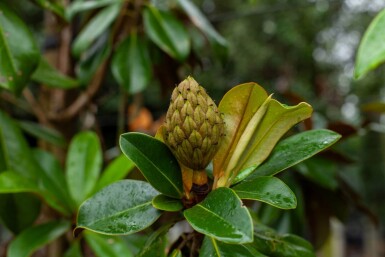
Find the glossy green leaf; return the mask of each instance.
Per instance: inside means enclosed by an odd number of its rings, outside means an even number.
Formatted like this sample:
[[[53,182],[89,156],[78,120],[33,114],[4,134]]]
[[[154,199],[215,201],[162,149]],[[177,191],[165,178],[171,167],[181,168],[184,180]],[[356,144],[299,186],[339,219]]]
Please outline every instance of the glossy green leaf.
[[[296,166],[296,170],[310,180],[319,185],[325,188],[332,190],[336,189],[338,186],[338,182],[336,177],[337,171],[337,165],[334,160],[330,160],[325,158],[320,158],[314,157],[301,163]]]
[[[161,194],[157,196],[152,200],[152,205],[157,209],[165,211],[174,212],[179,211],[183,209],[183,205],[181,201],[181,200],[169,197],[165,195]]]
[[[75,240],[77,241],[72,241],[71,245],[68,249],[64,254],[63,257],[83,257],[81,250],[80,244],[79,240]]]
[[[11,231],[15,234],[17,234],[23,231],[27,228],[31,226],[38,217],[40,213],[41,202],[36,196],[29,193],[17,193],[15,194],[0,194],[0,218],[3,224]]]
[[[147,183],[142,181],[130,180],[122,180],[108,186],[98,192],[80,206],[77,218],[77,230],[82,228],[104,234],[116,235],[129,234],[137,232],[144,229],[149,226],[159,218],[160,212],[154,208],[151,203],[152,199],[159,193]]]
[[[171,254],[170,253],[168,257],[183,257],[182,254],[182,252],[180,250],[176,249],[174,250],[173,251]]]
[[[44,58],[41,58],[39,64],[37,68],[34,72],[31,77],[33,80],[43,84],[46,86],[55,88],[68,89],[74,88],[79,86],[80,84],[78,81],[61,73],[56,69],[49,64]]]
[[[111,66],[113,74],[118,83],[129,93],[134,94],[142,91],[146,88],[150,81],[151,77],[151,66],[150,59],[147,46],[143,40],[135,33],[131,33],[131,35],[124,40],[119,46],[116,51]]]
[[[296,197],[290,188],[283,182],[279,179],[274,177],[257,177],[252,180],[249,180],[236,185],[232,188],[237,194],[241,199],[248,199],[261,201],[274,206],[278,208],[285,209],[292,209],[296,208],[297,204]]]
[[[95,187],[94,192],[98,191],[104,187],[126,177],[134,168],[135,164],[123,154],[113,160],[106,168],[103,172]]]
[[[383,42],[385,42],[385,9],[383,9],[374,19],[370,24],[365,33],[362,39],[357,53],[355,70],[354,74],[355,78],[360,78],[368,72],[376,68],[381,64],[385,62],[385,46]]]
[[[181,173],[178,162],[177,161],[167,146],[160,141],[150,136],[140,133],[127,133],[120,136],[120,146],[122,151],[127,157],[133,161],[140,170],[151,185],[160,192],[168,196],[176,198],[181,198],[183,194],[183,189]]]
[[[32,227],[24,231],[13,240],[9,246],[7,254],[8,257],[27,257],[31,256],[33,252],[62,235],[70,229],[70,222],[66,221],[54,221],[47,223],[43,224]]]
[[[264,254],[271,257],[314,257],[316,256],[312,246],[309,242],[304,239],[294,235],[288,234],[281,235],[276,233],[274,230],[260,224],[255,224],[254,229],[254,242],[251,244],[255,249]]]
[[[102,10],[94,17],[90,20],[80,33],[75,39],[72,50],[74,55],[78,56],[90,46],[96,38],[98,38],[112,23],[115,19],[119,13],[121,6],[120,2],[119,4],[114,4],[110,6],[106,7]]]
[[[6,169],[14,171],[33,181],[37,181],[38,175],[42,172],[39,166],[33,157],[32,152],[27,143],[20,129],[14,121],[7,115],[0,110],[0,145],[1,149],[0,152],[2,152],[4,158]]]
[[[1,173],[0,174],[0,192],[1,194],[6,193],[15,193],[28,192],[39,193],[40,191],[38,185],[32,181],[15,172],[11,171],[6,171]]]
[[[170,225],[164,225],[156,231],[152,233],[141,250],[136,256],[137,257],[166,257],[167,238],[166,234],[168,231],[170,227]]]
[[[45,9],[54,13],[62,18],[64,18],[64,8],[62,4],[58,1],[44,0],[34,0],[39,6]]]
[[[248,83],[237,86],[232,89],[224,96],[219,105],[219,111],[223,114],[223,118],[226,125],[225,130],[226,137],[222,141],[219,149],[214,159],[214,175],[217,177],[221,176],[218,182],[218,186],[230,186],[232,182],[239,171],[245,171],[252,172],[251,166],[256,168],[267,158],[277,142],[289,129],[297,123],[311,116],[312,110],[311,106],[306,103],[301,103],[295,106],[290,107],[282,104],[277,101],[270,98],[262,87],[255,83]],[[242,173],[243,178],[249,174]]]
[[[336,143],[341,137],[338,133],[328,130],[320,129],[318,130],[312,130],[300,133],[285,139],[278,143],[266,161],[260,166],[249,176],[244,180],[251,180],[259,176],[272,176],[309,158]]]
[[[144,11],[143,15],[145,32],[154,43],[165,52],[174,58],[180,61],[184,61],[189,54],[190,50],[190,41],[189,36],[186,30],[181,22],[169,12],[159,10],[152,6],[148,6]]]
[[[86,241],[90,247],[97,257],[132,257],[134,256],[129,249],[122,239],[118,237],[114,237],[97,234],[89,231],[85,231],[85,237]]]
[[[0,4],[0,82],[0,86],[8,90],[16,93],[20,93],[28,81],[30,76],[38,65],[40,54],[37,45],[33,36],[27,27],[20,18],[7,8],[4,4]]]
[[[59,146],[65,146],[66,142],[65,139],[61,133],[56,130],[52,129],[53,128],[46,127],[38,123],[26,121],[18,121],[18,124],[22,130],[40,139],[52,144]]]
[[[205,200],[191,208],[183,212],[186,219],[196,231],[214,238],[220,241],[231,243],[239,243],[237,244],[252,242],[253,238],[252,231],[252,226],[253,228],[251,217],[246,207],[242,203],[234,191],[228,188],[218,188],[210,193],[205,199]]]
[[[39,187],[43,197],[51,206],[65,215],[71,215],[73,210],[76,210],[76,207],[69,193],[66,182],[64,173],[58,160],[51,153],[44,151],[40,149],[35,149],[33,152],[34,158],[38,161],[43,173],[40,174],[40,180]]]
[[[70,21],[77,13],[85,11],[91,10],[109,5],[125,1],[123,0],[89,0],[85,1],[75,1],[71,2],[69,6],[66,8],[65,12],[65,16],[68,21]]]
[[[102,163],[102,156],[101,149],[98,137],[94,132],[81,132],[74,137],[71,142],[69,148],[66,163],[66,180],[70,194],[78,207],[88,196],[89,196],[97,182]]]
[[[228,244],[218,241],[211,237],[206,236],[203,241],[202,247],[201,248],[199,257],[267,257],[256,250],[247,244],[246,245],[236,244]]]

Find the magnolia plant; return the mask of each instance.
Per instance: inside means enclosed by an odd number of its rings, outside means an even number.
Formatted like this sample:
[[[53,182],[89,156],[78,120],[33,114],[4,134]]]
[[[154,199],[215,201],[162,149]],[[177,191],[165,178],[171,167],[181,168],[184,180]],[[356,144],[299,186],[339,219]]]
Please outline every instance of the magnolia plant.
[[[255,83],[246,83],[232,88],[223,98],[217,107],[205,90],[192,77],[188,77],[174,89],[165,122],[159,129],[155,137],[133,132],[121,135],[120,142],[121,150],[139,169],[147,181],[129,180],[121,180],[102,189],[81,205],[78,212],[76,234],[84,229],[107,235],[128,235],[144,230],[152,234],[136,256],[219,256],[223,257],[246,256],[315,256],[311,244],[304,239],[290,234],[281,235],[261,223],[251,208],[253,201],[258,201],[283,209],[296,209],[297,201],[295,195],[286,184],[274,175],[314,155],[335,143],[341,136],[330,130],[312,130],[296,134],[279,141],[294,125],[310,117],[312,113],[312,107],[306,103],[300,103],[295,106],[287,106],[270,97],[263,88]],[[162,215],[167,218],[158,219]],[[241,200],[253,200],[245,202]]]

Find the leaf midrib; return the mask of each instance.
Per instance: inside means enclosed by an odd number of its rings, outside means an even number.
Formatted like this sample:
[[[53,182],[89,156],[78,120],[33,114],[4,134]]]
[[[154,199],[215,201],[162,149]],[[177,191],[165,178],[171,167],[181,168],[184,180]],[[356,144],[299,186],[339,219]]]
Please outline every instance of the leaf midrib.
[[[305,156],[307,157],[302,157],[296,161],[291,163],[289,166],[286,166],[277,170],[272,174],[268,176],[273,176],[278,173],[299,163],[312,157],[318,153],[329,147],[334,144],[338,141],[340,137],[335,137],[328,145],[327,143],[327,147],[321,148],[317,148],[317,150],[308,155]],[[256,174],[262,169],[268,170],[268,171],[273,169],[269,168],[270,167],[276,167],[274,166],[275,164],[274,163],[270,164],[269,162],[266,162],[254,170],[255,174]],[[285,142],[285,140],[284,140],[280,142],[284,143],[280,145],[279,145],[279,141],[276,146],[283,146],[290,145],[290,143]],[[274,157],[280,159],[279,157],[285,156],[285,154],[277,154],[278,157]],[[274,152],[274,148],[269,157],[270,158]],[[274,147],[277,149],[275,151],[278,151],[279,148]],[[247,181],[247,180],[248,179],[244,180]]]
[[[137,205],[132,208],[130,208],[123,210],[119,212],[117,212],[111,215],[105,216],[99,219],[98,219],[91,223],[87,224],[84,224],[90,227],[97,223],[101,221],[106,220],[119,215],[124,213],[128,211],[128,210],[132,210],[139,209],[139,208],[147,205],[151,205],[151,201],[149,201],[142,204]]]
[[[234,151],[234,144],[238,142],[236,142],[235,143],[241,125],[244,120],[245,114],[247,109],[248,109],[252,93],[254,89],[254,85],[253,84],[249,90],[249,93],[247,99],[247,103],[245,108],[243,108],[242,113],[242,117],[237,125],[230,143],[229,144],[228,150],[226,152],[223,158],[223,160],[221,164],[221,170],[226,170],[230,160],[228,157],[231,151]],[[240,137],[239,136],[238,140],[239,142]],[[249,121],[251,119],[250,117]]]
[[[182,195],[182,193],[172,182],[169,177],[165,175],[166,174],[162,172],[162,170],[157,167],[154,162],[150,159],[137,147],[133,144],[127,140],[125,139],[128,144],[129,144],[139,152],[141,156],[151,164],[165,179],[175,188],[179,195]],[[148,181],[146,174],[145,176],[143,172],[143,174],[146,178]]]
[[[199,207],[209,212],[209,213],[214,214],[212,215],[223,221],[227,224],[230,225],[231,228],[234,228],[235,231],[238,232],[243,232],[239,230],[237,228],[230,223],[228,222],[222,217],[216,213],[208,209],[200,204],[198,204],[197,207]],[[240,233],[242,234],[244,233]]]
[[[241,170],[244,165],[246,165],[251,156],[257,149],[264,140],[269,134],[271,130],[281,119],[284,114],[286,114],[285,117],[289,116],[291,117],[295,112],[300,110],[304,107],[307,107],[305,106],[301,107],[302,104],[298,104],[298,105],[293,107],[292,110],[288,109],[289,112],[287,113],[284,112],[279,114],[279,116],[277,117],[273,123],[272,122],[258,140],[257,142],[253,143],[254,147],[251,147],[250,151],[247,155],[242,161],[239,166],[235,167]],[[301,119],[301,120],[295,123],[296,124],[304,120],[305,119]],[[265,113],[264,117],[267,114]],[[264,119],[262,118],[261,122]],[[300,107],[302,108],[297,108]]]

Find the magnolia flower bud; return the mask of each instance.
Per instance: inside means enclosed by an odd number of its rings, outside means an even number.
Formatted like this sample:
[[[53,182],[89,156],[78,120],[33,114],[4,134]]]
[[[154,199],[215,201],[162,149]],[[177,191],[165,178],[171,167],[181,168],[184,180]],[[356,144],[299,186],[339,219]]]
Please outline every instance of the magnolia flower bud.
[[[188,77],[177,86],[172,93],[170,106],[167,112],[163,133],[165,142],[174,154],[180,163],[193,170],[204,170],[217,151],[219,146],[220,141],[224,131],[224,123],[215,103],[207,94],[204,88],[199,85],[192,77]]]

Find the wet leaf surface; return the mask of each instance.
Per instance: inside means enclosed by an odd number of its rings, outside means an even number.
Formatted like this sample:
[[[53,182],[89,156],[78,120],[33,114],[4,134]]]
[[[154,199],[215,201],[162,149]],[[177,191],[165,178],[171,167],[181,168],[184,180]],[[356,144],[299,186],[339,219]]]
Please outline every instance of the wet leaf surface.
[[[77,219],[77,229],[84,228],[98,233],[114,235],[131,234],[144,229],[154,223],[161,213],[152,206],[151,201],[158,193],[151,185],[143,181],[131,180],[122,180],[108,186],[98,192],[80,206]]]
[[[283,140],[277,144],[268,159],[249,176],[244,181],[251,180],[259,176],[269,176],[274,175],[285,169],[311,157],[323,150],[329,147],[338,141],[341,137],[340,135],[330,130],[321,129],[319,130],[313,130],[300,133]]]
[[[257,177],[252,180],[245,181],[240,183],[232,188],[237,194],[241,199],[248,199],[261,201],[282,209],[291,209],[296,208],[297,203],[295,195],[287,185],[279,179],[274,177]]]
[[[231,243],[245,243],[253,241],[252,228],[252,221],[249,213],[246,207],[243,206],[241,201],[235,193],[234,191],[228,188],[218,188],[210,193],[205,199],[204,201],[185,211],[184,216],[194,229],[199,232],[212,237],[220,241]]]

